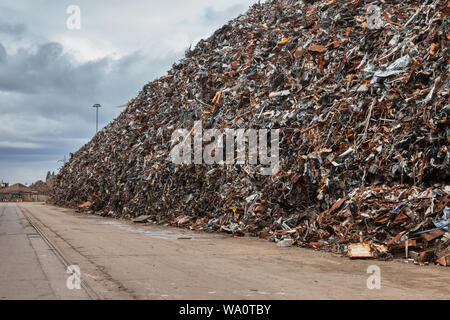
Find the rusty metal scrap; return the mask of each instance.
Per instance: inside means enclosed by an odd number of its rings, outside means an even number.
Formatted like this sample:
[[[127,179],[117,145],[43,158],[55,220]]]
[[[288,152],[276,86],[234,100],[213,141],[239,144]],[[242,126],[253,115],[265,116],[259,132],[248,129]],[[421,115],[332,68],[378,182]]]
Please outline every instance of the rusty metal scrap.
[[[101,215],[133,219],[143,215],[151,221],[211,232],[220,231],[236,235],[249,235],[304,246],[347,254],[350,244],[370,243],[371,254],[381,259],[404,253],[406,244],[413,251],[433,250],[432,260],[441,259],[450,244],[445,225],[449,190],[450,165],[449,92],[449,15],[446,0],[378,2],[382,13],[375,29],[367,23],[369,3],[364,1],[292,1],[282,0],[256,4],[247,12],[220,28],[209,38],[200,42],[164,76],[147,84],[122,114],[73,155],[60,171],[53,185],[53,203],[73,208],[90,201],[90,210]],[[258,175],[258,165],[176,165],[169,160],[171,134],[178,128],[190,130],[199,119],[205,128],[234,128],[280,128],[280,171],[274,176]]]

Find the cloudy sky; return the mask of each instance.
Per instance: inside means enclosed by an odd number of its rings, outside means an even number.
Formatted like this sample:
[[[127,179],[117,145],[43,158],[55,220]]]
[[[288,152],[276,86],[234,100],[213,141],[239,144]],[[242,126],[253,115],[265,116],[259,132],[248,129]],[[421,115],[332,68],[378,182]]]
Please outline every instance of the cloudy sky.
[[[185,49],[202,38],[206,37],[231,19],[246,11],[256,0],[169,0],[133,0],[129,1],[109,0],[88,1],[32,0],[2,0],[0,4],[0,181],[30,183],[45,178],[47,171],[56,171],[61,165],[61,160],[90,140],[95,132],[95,111],[91,105],[101,103],[99,126],[102,127],[118,116],[122,109],[115,107],[136,96],[144,84],[166,73],[173,63],[183,56]],[[80,29],[77,29],[77,11],[71,11],[73,4],[80,9]]]

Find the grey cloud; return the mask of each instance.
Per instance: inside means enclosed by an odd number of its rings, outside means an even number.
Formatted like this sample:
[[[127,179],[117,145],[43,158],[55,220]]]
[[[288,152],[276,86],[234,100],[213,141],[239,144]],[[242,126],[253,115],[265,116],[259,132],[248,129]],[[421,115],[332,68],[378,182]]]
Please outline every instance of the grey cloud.
[[[60,43],[50,42],[39,46],[38,50],[36,54],[30,58],[30,62],[35,66],[40,66],[45,67],[53,63],[58,60],[61,56],[63,51],[63,47]]]
[[[37,46],[36,53],[31,49],[28,50],[23,48],[13,55],[9,55],[7,63],[0,66],[0,90],[18,92],[31,94],[46,91],[59,92],[63,91],[67,94],[71,95],[86,94],[91,93],[92,86],[98,79],[98,74],[107,66],[107,61],[97,61],[79,66],[75,66],[71,61],[70,56],[62,54],[63,48],[60,43],[49,42]]]
[[[26,28],[24,24],[20,23],[16,24],[11,24],[4,22],[0,22],[0,33],[2,33],[12,35],[19,35],[23,34]]]
[[[135,94],[148,80],[164,73],[169,66],[180,53],[169,53],[165,58],[147,59],[143,54],[136,52],[117,60],[108,57],[98,60],[79,64],[73,63],[73,57],[68,54],[63,54],[63,46],[58,43],[50,42],[39,45],[35,50],[20,49],[17,54],[8,56],[7,64],[0,65],[0,91],[4,91],[38,95],[49,94],[61,95],[52,97],[64,102],[67,98],[80,100],[78,99],[85,97],[100,99],[99,93],[116,95],[116,93],[126,92],[130,95]],[[6,56],[6,52],[0,47],[0,59]]]
[[[48,42],[29,48],[22,48],[14,54],[8,56],[5,62],[0,65],[0,121],[0,161],[6,166],[36,166],[40,163],[48,163],[48,159],[53,159],[53,163],[81,147],[94,134],[95,122],[94,112],[91,106],[95,103],[101,103],[103,107],[100,111],[100,126],[104,126],[123,110],[115,107],[136,96],[138,92],[149,80],[165,73],[181,53],[177,52],[168,53],[165,58],[148,59],[144,53],[136,52],[118,59],[108,57],[83,63],[77,63],[70,54],[64,54],[64,49],[60,43]],[[1,169],[0,178],[11,174]],[[3,54],[0,46],[0,58]]]
[[[6,51],[5,47],[4,47],[1,42],[0,45],[0,63],[4,62],[6,59],[7,54]]]
[[[214,23],[218,21],[222,21],[227,18],[231,17],[235,18],[234,17],[241,13],[245,11],[246,6],[245,5],[237,4],[238,5],[234,5],[229,8],[225,10],[216,10],[215,8],[211,7],[207,8],[204,15],[204,20],[208,23]]]
[[[99,1],[78,1],[82,9],[83,28],[79,31],[70,31],[65,27],[66,6],[63,2],[46,0],[36,1],[25,5],[17,0],[2,0],[0,7],[0,179],[4,179],[10,182],[29,182],[45,178],[46,170],[56,170],[61,164],[58,160],[77,150],[93,136],[95,129],[95,112],[91,105],[100,103],[99,125],[102,127],[119,115],[123,109],[113,107],[133,99],[147,82],[165,74],[172,64],[182,57],[184,49],[180,46],[212,32],[232,18],[245,11],[247,4],[256,0],[240,0],[239,5],[227,6],[228,0],[221,0],[217,2],[194,1],[198,7],[192,8],[192,2],[177,2],[177,11],[189,6],[189,14],[178,13],[177,18],[170,19],[171,11],[162,6],[149,17],[161,17],[161,21],[171,21],[159,28],[143,11],[130,10],[128,15],[124,15],[124,9],[143,6],[149,11],[155,3],[157,8],[162,2],[147,1],[144,6],[141,1],[121,2],[115,1],[114,5]],[[108,55],[94,61],[90,54],[112,52],[111,48],[122,54],[127,53],[119,59]],[[113,16],[121,16],[121,21],[115,29]],[[76,60],[78,47],[82,56],[87,62]],[[44,15],[35,13],[45,7],[49,11]],[[224,10],[214,9],[226,6]]]

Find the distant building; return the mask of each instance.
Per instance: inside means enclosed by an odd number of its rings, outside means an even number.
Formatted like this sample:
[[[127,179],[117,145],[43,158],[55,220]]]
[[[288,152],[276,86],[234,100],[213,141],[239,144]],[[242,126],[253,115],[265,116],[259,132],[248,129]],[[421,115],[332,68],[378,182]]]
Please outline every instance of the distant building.
[[[46,200],[46,196],[38,194],[38,192],[20,183],[9,186],[0,189],[0,202],[31,202],[35,201],[37,202]]]

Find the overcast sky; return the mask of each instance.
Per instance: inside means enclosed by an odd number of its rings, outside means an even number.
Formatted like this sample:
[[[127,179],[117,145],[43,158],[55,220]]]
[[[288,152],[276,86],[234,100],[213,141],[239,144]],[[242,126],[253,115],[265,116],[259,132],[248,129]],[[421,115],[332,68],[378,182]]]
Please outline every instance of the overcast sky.
[[[79,1],[35,0],[2,0],[0,4],[0,181],[30,183],[45,178],[47,171],[56,171],[62,164],[58,161],[88,142],[95,132],[95,111],[91,105],[101,103],[99,124],[101,128],[118,116],[122,109],[114,107],[125,103],[136,95],[146,83],[166,73],[174,62],[183,56],[185,49],[202,38],[206,37],[231,19],[246,11],[256,0],[172,0],[168,1],[146,0],[121,1],[117,0]],[[74,26],[74,11],[66,13],[71,4],[80,7],[80,29],[69,29],[67,25]]]

